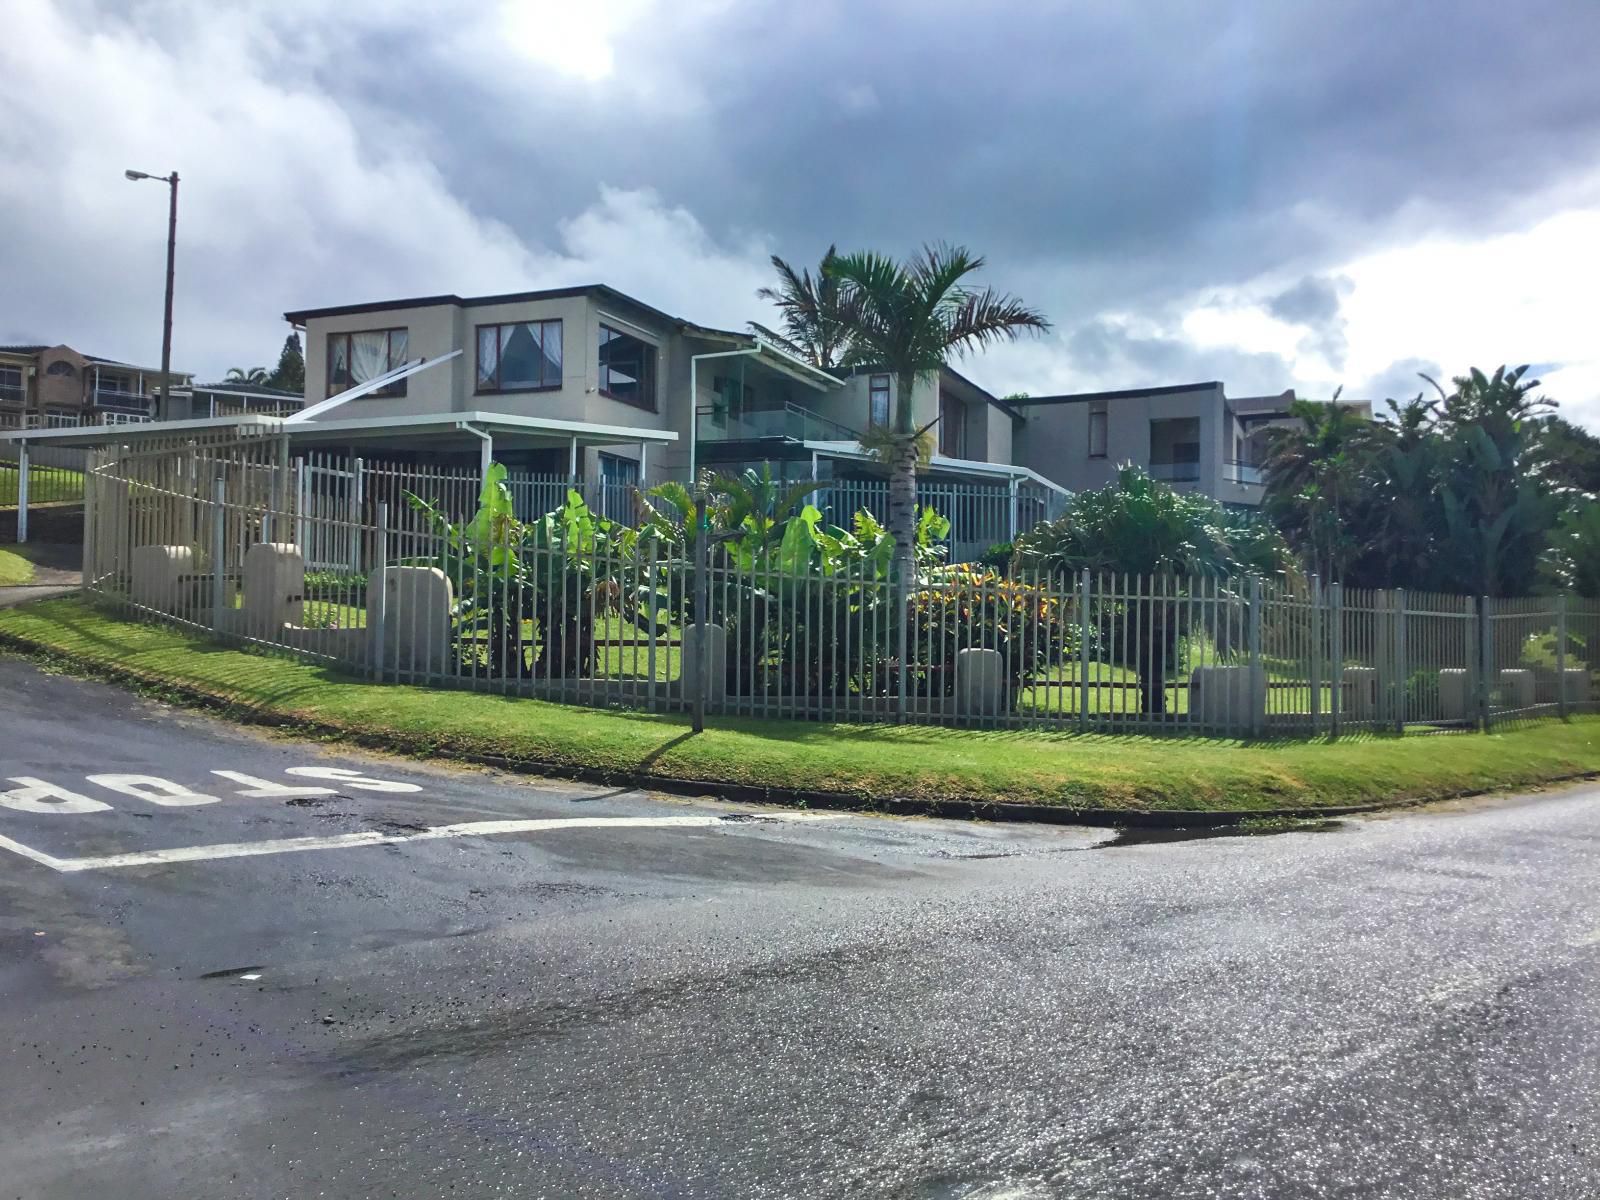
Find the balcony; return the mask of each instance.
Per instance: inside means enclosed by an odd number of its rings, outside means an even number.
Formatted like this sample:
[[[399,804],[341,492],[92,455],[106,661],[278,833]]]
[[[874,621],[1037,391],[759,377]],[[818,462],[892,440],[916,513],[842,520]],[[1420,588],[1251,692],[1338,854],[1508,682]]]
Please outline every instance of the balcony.
[[[705,442],[725,442],[780,438],[793,441],[859,441],[861,435],[856,431],[826,419],[800,406],[788,403],[780,407],[731,413],[714,406],[698,407],[698,440]]]
[[[109,388],[97,388],[92,391],[90,399],[93,408],[139,416],[149,416],[153,405],[153,398],[141,393]]]
[[[17,384],[0,382],[0,404],[12,404],[21,405],[25,403],[26,395],[25,389],[22,384]]]
[[[1265,471],[1261,464],[1229,460],[1223,464],[1222,478],[1227,481],[1247,486],[1263,486]]]
[[[1197,461],[1185,462],[1159,462],[1153,461],[1148,465],[1147,472],[1152,479],[1168,482],[1197,482],[1200,478],[1200,465]]]

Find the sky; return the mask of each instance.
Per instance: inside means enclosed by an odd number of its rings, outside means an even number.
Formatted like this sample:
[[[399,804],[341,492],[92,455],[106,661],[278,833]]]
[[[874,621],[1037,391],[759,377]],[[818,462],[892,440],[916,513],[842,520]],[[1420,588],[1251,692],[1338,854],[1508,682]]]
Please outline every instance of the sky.
[[[1566,417],[1600,428],[1600,151],[1600,4],[1592,0],[1453,0],[1449,3],[1113,0],[956,3],[943,0],[568,0],[340,0],[6,0],[0,69],[0,342],[49,342],[143,364],[159,361],[167,197],[161,184],[125,181],[123,169],[181,173],[174,365],[206,377],[276,361],[290,309],[451,292],[468,296],[602,281],[692,321],[729,327],[771,316],[754,292],[771,278],[768,255],[814,265],[829,244],[903,255],[930,241],[964,244],[988,259],[980,280],[1021,297],[1051,318],[1049,335],[957,363],[991,391],[1041,394],[1222,379],[1229,393],[1400,399],[1472,366],[1530,363]]]

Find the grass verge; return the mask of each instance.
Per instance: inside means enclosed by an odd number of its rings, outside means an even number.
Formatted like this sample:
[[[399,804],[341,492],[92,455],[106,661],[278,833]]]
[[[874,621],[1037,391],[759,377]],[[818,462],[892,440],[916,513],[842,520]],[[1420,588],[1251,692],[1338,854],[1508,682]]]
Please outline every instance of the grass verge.
[[[16,547],[0,547],[0,586],[14,586],[28,583],[34,577],[34,564]]]
[[[1265,743],[785,722],[719,718],[701,736],[691,733],[686,717],[578,708],[485,694],[365,683],[318,666],[227,648],[180,631],[116,619],[73,597],[0,611],[0,642],[76,670],[117,679],[242,717],[401,752],[501,764],[555,774],[671,788],[694,787],[793,799],[850,798],[868,806],[995,806],[996,814],[1019,815],[1003,806],[1038,805],[1063,813],[1101,810],[1134,819],[1141,814],[1217,812],[1246,815],[1391,804],[1526,787],[1600,772],[1600,716],[1546,722],[1500,733]]]

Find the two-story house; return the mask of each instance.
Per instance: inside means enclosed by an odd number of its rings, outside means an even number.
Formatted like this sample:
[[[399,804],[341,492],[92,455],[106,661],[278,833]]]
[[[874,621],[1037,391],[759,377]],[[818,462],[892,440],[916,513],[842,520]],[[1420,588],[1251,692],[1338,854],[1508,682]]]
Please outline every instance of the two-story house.
[[[703,468],[728,473],[767,463],[779,479],[818,481],[844,505],[858,502],[883,480],[859,442],[863,429],[890,421],[897,384],[886,372],[822,370],[749,333],[721,330],[675,317],[602,284],[482,297],[445,295],[300,310],[284,314],[305,336],[308,407],[419,358],[443,362],[314,417],[310,424],[345,430],[349,446],[417,463],[466,466],[492,456],[515,471],[628,486],[691,477]],[[982,491],[997,515],[972,531],[970,541],[1003,541],[1015,522],[1011,512],[1044,512],[1059,489],[1011,459],[1016,411],[955,371],[922,381],[912,401],[919,425],[938,419],[938,451],[929,466],[926,487]]]
[[[0,428],[54,428],[155,420],[162,376],[160,370],[81,353],[67,346],[0,345]],[[171,387],[187,387],[192,376],[174,371],[170,377]]]
[[[1198,491],[1231,506],[1258,508],[1262,495],[1262,465],[1268,429],[1297,423],[1290,409],[1297,399],[1292,389],[1277,395],[1229,398],[1221,381],[1097,392],[1015,398],[1009,402],[1024,416],[1017,437],[1018,459],[1072,491],[1099,488],[1113,481],[1119,465],[1131,462],[1178,489]],[[1371,417],[1371,404],[1357,404],[1363,416]]]

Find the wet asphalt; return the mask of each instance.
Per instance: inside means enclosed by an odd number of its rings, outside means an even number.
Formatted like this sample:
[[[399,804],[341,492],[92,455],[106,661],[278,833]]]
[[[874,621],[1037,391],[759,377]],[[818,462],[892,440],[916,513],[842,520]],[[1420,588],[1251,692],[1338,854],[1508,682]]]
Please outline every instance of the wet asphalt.
[[[853,816],[799,823],[750,807],[545,783],[268,738],[0,658],[0,788],[59,788],[0,815],[0,1197],[885,1197],[1572,1198],[1600,1196],[1600,789],[1459,804],[1312,832],[1106,846],[1107,831]],[[438,825],[576,817],[653,822],[418,838]],[[90,782],[86,776],[152,776],[162,783]],[[188,789],[216,802],[171,804]]]

